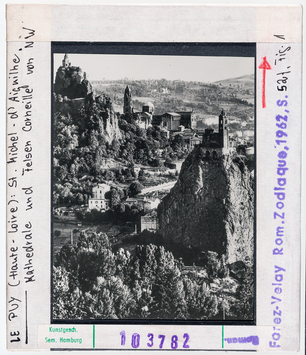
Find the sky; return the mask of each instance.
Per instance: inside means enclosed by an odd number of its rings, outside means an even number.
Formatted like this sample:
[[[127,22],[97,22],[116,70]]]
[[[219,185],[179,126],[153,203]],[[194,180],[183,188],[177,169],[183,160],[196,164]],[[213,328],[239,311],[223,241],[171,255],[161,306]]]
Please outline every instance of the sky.
[[[254,58],[244,57],[215,57],[193,56],[165,56],[143,55],[116,55],[94,54],[68,54],[71,65],[80,67],[87,75],[88,80],[92,81],[105,79],[108,80],[115,80],[127,78],[136,80],[149,79],[183,80],[188,81],[213,82],[226,79],[238,77],[254,73]],[[54,76],[64,57],[64,54],[54,54]]]

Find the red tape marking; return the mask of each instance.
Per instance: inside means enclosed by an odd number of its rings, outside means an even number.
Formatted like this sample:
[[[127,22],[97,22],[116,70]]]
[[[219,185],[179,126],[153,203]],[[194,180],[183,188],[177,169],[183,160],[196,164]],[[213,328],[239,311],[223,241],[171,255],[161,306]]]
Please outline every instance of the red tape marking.
[[[263,73],[262,96],[262,108],[265,108],[266,106],[265,85],[266,87],[266,70],[271,70],[271,68],[270,64],[267,62],[266,57],[263,57],[263,62],[259,65],[259,69],[263,69]]]

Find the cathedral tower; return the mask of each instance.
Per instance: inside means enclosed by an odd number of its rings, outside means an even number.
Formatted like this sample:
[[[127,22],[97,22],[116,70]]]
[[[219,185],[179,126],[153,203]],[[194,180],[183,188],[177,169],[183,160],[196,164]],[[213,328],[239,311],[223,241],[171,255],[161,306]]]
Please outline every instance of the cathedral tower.
[[[132,98],[131,93],[131,91],[128,85],[125,90],[124,98],[124,102],[123,113],[126,114],[133,113]]]
[[[229,138],[227,124],[227,118],[225,113],[223,109],[222,109],[221,113],[219,116],[219,134],[220,144],[221,148],[229,148]]]

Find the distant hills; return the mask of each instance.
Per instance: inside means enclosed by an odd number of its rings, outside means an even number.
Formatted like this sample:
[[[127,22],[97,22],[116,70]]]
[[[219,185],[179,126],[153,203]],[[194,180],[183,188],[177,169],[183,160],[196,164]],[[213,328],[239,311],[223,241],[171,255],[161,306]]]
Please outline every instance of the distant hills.
[[[254,88],[255,82],[254,74],[249,74],[251,75],[246,75],[239,77],[222,80],[220,80],[213,83],[217,85],[227,86],[238,87],[238,85],[240,86],[244,86],[244,88],[250,88],[248,89]]]
[[[134,80],[130,79],[99,81],[92,81],[93,88],[98,95],[104,93],[111,98],[115,112],[122,112],[124,90],[127,84],[131,88],[134,111],[141,111],[144,103],[149,101],[154,104],[154,114],[160,115],[166,112],[181,110],[194,110],[196,121],[201,121],[208,115],[218,116],[223,108],[231,117],[235,117],[239,120],[247,121],[249,117],[254,116],[254,97],[255,87],[254,76],[253,74],[217,81],[213,83],[208,83],[193,81],[171,80],[162,79],[156,80]]]

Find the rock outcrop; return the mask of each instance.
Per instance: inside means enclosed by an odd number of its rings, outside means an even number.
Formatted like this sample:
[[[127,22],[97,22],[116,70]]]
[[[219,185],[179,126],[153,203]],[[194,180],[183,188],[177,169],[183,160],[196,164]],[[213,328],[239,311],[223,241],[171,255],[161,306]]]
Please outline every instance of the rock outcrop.
[[[118,119],[115,113],[112,109],[107,109],[102,113],[103,121],[104,135],[107,142],[110,143],[114,140],[119,140],[122,138],[121,133],[119,128]]]
[[[56,112],[61,112],[64,114],[69,114],[77,118],[84,106],[84,112],[83,121],[77,119],[75,124],[80,126],[81,131],[87,128],[97,130],[103,137],[107,143],[111,143],[115,140],[120,140],[122,137],[119,127],[117,115],[114,111],[111,99],[104,94],[96,96],[85,72],[83,73],[81,67],[71,66],[67,53],[65,55],[62,64],[58,69],[56,74],[54,86],[54,108]],[[87,121],[84,125],[84,120]]]
[[[158,208],[159,232],[168,240],[190,246],[198,247],[204,251],[212,251],[225,255],[228,263],[242,261],[249,264],[253,263],[254,243],[254,195],[253,180],[248,169],[240,158],[228,155],[213,159],[206,157],[203,148],[198,147],[185,159],[177,183],[170,192],[162,201]]]
[[[72,65],[66,66],[63,65],[58,68],[55,79],[54,88],[54,92],[59,95],[63,97],[67,97],[69,99],[85,98],[85,97],[93,92],[91,83],[87,80],[86,73],[83,74],[81,67],[71,66]]]
[[[84,93],[84,89],[82,83],[82,72],[81,68],[72,66],[66,68],[62,66],[57,69],[57,71],[54,86],[54,92],[70,99],[80,98],[85,97]]]

